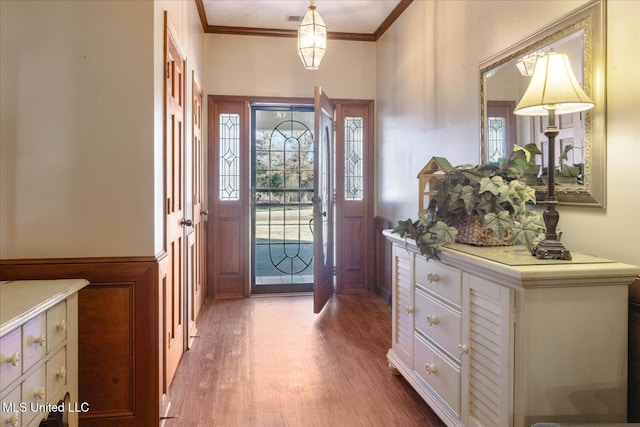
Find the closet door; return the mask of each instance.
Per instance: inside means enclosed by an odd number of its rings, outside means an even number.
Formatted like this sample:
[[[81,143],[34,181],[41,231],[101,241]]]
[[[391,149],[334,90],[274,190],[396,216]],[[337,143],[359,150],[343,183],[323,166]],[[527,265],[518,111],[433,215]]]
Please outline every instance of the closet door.
[[[186,59],[176,35],[177,34],[167,14],[165,12],[165,106],[166,114],[164,150],[165,158],[165,206],[166,236],[165,249],[167,256],[164,264],[166,270],[162,272],[161,319],[163,350],[162,364],[163,370],[162,393],[166,394],[184,350],[184,318],[185,228],[191,221],[185,220],[184,175],[184,165],[185,79]]]
[[[192,124],[191,165],[191,191],[192,195],[191,206],[192,210],[191,214],[193,231],[187,236],[188,258],[188,321],[189,339],[186,345],[191,346],[191,337],[196,336],[197,319],[205,298],[206,258],[206,233],[205,226],[208,213],[205,200],[206,192],[204,148],[202,135],[203,95],[202,90],[195,77],[195,72],[192,72]]]

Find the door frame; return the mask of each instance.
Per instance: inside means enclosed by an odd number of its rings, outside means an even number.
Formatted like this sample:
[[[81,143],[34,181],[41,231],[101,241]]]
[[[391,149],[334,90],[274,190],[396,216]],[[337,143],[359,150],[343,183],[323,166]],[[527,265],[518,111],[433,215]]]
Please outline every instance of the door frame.
[[[269,294],[304,293],[313,291],[313,282],[291,282],[275,284],[271,285],[267,284],[256,285],[255,268],[250,268],[250,295]],[[253,102],[250,105],[251,118],[254,119],[256,111],[283,110],[293,113],[313,113],[314,106],[307,104],[295,104],[273,103],[266,104]],[[250,219],[256,218],[255,217],[258,206],[255,195],[257,191],[255,184],[255,165],[252,163],[251,172],[251,207]],[[251,227],[250,251],[251,249],[251,264],[255,263],[255,257],[256,253],[255,246],[255,242],[256,224],[252,222]],[[256,154],[256,148],[254,142],[256,128],[256,124],[252,122],[250,125],[251,129],[250,140],[251,150],[251,162],[254,162]]]
[[[209,262],[207,272],[207,298],[241,297],[251,296],[250,269],[250,244],[248,235],[243,239],[245,246],[241,251],[245,273],[241,283],[237,282],[229,287],[220,282],[219,266],[215,260],[219,251],[216,229],[218,221],[218,160],[216,148],[218,131],[214,126],[216,115],[218,110],[216,106],[221,103],[236,103],[242,116],[243,130],[246,143],[244,149],[248,151],[250,147],[250,125],[249,121],[251,104],[314,105],[314,98],[217,95],[207,95],[207,172],[209,217],[207,223],[207,252]],[[366,106],[367,116],[365,143],[369,158],[365,175],[365,187],[368,191],[368,199],[362,208],[364,212],[364,220],[362,224],[363,236],[356,244],[366,250],[361,254],[364,265],[359,286],[345,287],[338,283],[337,293],[355,293],[372,291],[374,286],[374,244],[375,232],[373,224],[373,201],[375,196],[374,177],[375,160],[374,139],[374,100],[358,100],[337,98],[332,100],[337,109],[336,123],[343,123],[344,119],[341,112],[345,111],[347,106]],[[347,206],[339,196],[335,202],[336,214],[336,224],[335,233],[340,233],[340,224],[344,219]],[[243,185],[246,191],[250,191],[250,153],[247,151],[243,177],[248,181]],[[250,218],[249,193],[246,194],[245,214],[241,220],[247,233],[250,229]],[[340,260],[341,254],[350,253],[350,247],[341,244],[341,239],[336,239],[336,259]],[[341,125],[337,124],[337,141],[341,132]],[[337,271],[338,280],[342,274],[338,266]],[[336,178],[336,184],[342,182]],[[336,153],[341,149],[335,148]],[[338,141],[333,145],[339,145]]]

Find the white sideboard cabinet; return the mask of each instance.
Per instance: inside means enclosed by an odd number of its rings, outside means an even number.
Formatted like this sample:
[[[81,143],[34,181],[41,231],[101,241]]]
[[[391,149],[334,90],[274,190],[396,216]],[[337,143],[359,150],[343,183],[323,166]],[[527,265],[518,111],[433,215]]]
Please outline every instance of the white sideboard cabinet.
[[[82,279],[65,280],[36,280],[0,282],[0,426],[35,427],[51,413],[59,413],[71,427],[78,427],[78,412],[90,410],[87,404],[78,403],[78,291],[89,283]],[[70,397],[65,401],[67,393]]]
[[[627,382],[627,324],[628,286],[640,272],[640,268],[574,252],[572,261],[538,260],[520,246],[484,248],[458,244],[448,246],[441,251],[439,260],[426,260],[412,241],[403,239],[386,229],[383,234],[392,242],[392,346],[387,355],[391,370],[403,376],[448,426],[503,426],[528,427],[537,422],[626,422]]]

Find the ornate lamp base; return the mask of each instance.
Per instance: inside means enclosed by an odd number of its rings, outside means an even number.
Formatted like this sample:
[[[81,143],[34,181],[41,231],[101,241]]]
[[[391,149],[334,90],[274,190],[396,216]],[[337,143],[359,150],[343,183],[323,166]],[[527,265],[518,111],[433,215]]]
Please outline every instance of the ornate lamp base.
[[[548,168],[548,181],[547,196],[545,200],[545,210],[543,213],[543,218],[546,228],[545,239],[532,250],[532,255],[539,259],[550,259],[571,260],[571,254],[558,239],[556,228],[559,221],[559,214],[556,210],[558,202],[555,198],[555,168],[552,166]],[[548,138],[548,165],[555,165],[555,137],[560,133],[555,124],[555,109],[548,109],[548,125],[544,133]]]
[[[566,249],[559,241],[555,240],[545,240],[536,246],[532,249],[532,255],[539,259],[550,259],[571,260],[572,258],[569,250]]]

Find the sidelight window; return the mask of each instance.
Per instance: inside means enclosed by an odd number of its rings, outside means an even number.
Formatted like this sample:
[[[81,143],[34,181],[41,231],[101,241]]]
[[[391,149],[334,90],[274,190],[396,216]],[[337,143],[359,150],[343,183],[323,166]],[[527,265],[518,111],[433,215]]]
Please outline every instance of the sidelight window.
[[[226,201],[235,201],[239,200],[240,166],[240,158],[239,154],[240,140],[240,118],[239,114],[223,114],[219,115],[219,163],[220,167],[219,172],[219,199]]]
[[[505,157],[507,153],[506,128],[506,117],[488,117],[487,120],[488,124],[487,143],[488,162],[496,162]]]
[[[344,183],[345,200],[358,201],[363,200],[363,164],[364,160],[363,156],[364,138],[363,125],[364,119],[361,117],[345,117],[345,141],[344,139],[345,149],[344,169],[345,177]]]

